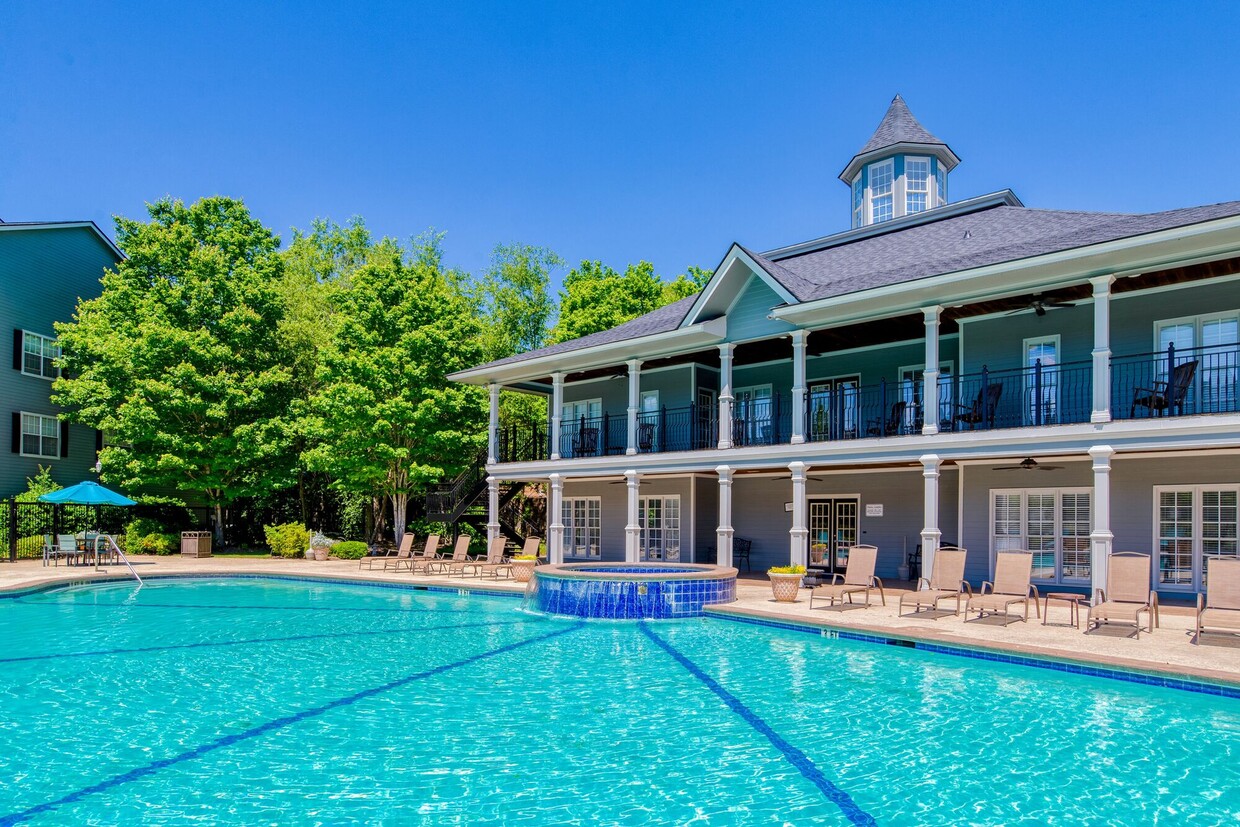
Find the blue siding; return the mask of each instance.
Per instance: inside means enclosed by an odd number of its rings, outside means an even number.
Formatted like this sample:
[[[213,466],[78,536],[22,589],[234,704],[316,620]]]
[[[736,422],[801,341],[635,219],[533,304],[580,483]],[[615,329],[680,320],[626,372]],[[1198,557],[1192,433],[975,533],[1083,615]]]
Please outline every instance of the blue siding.
[[[738,298],[727,317],[727,341],[740,341],[775,336],[792,331],[794,327],[786,322],[767,318],[773,308],[784,303],[783,299],[759,277],[754,276],[750,281]]]

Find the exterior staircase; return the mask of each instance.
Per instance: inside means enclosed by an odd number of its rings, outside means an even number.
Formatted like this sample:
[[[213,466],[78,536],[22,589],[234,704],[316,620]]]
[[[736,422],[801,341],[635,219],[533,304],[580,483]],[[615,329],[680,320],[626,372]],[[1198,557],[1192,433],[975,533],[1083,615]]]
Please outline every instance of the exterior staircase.
[[[461,523],[473,527],[478,534],[485,535],[488,517],[486,456],[485,451],[452,481],[438,486],[426,495],[426,513],[429,520],[444,522],[451,526],[454,539],[458,534]],[[501,534],[517,546],[524,544],[525,536],[517,529],[513,505],[515,500],[523,492],[524,484],[517,482],[506,482],[500,484],[499,513],[499,522]]]

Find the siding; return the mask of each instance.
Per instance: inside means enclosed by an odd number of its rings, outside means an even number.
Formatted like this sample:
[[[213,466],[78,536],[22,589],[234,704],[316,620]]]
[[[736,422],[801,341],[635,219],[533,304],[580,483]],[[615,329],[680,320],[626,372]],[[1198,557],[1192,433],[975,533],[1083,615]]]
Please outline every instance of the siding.
[[[14,327],[45,335],[54,335],[54,322],[71,320],[79,297],[90,298],[99,295],[102,272],[116,263],[115,257],[89,228],[68,227],[52,229],[0,231],[0,320],[4,320],[0,338],[5,352],[0,361],[0,398],[5,399],[7,411],[0,419],[4,449],[0,456],[0,498],[24,491],[27,478],[36,475],[40,464],[51,467],[53,479],[65,486],[93,478],[95,455],[95,430],[75,425],[69,427],[69,457],[51,459],[23,457],[8,450],[12,436],[12,411],[57,415],[58,409],[50,402],[51,382],[13,369]]]
[[[687,407],[693,400],[693,391],[691,378],[692,368],[689,364],[672,369],[662,370],[641,374],[641,391],[659,391],[659,404],[669,409]]]
[[[773,320],[766,318],[774,307],[784,304],[784,300],[759,277],[753,276],[738,297],[727,316],[727,340],[733,342],[769,337],[787,333],[793,330],[794,326],[780,320]]]
[[[625,415],[628,404],[628,387],[626,378],[610,378],[585,382],[566,384],[563,391],[564,403],[598,398],[602,398],[602,412],[607,413]]]
[[[1231,281],[1219,284],[1208,283],[1150,294],[1133,294],[1129,297],[1113,297],[1111,306],[1112,322],[1112,351],[1117,356],[1148,353],[1155,349],[1154,325],[1157,321],[1240,309],[1240,282]]]

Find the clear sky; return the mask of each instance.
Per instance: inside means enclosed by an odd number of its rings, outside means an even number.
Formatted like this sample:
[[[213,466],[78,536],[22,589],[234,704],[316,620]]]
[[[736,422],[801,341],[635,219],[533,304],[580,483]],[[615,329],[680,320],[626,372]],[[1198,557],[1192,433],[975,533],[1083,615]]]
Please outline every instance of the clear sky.
[[[1031,207],[1144,212],[1240,198],[1240,3],[847,3],[535,2],[269,3],[82,3],[6,0],[0,4],[0,219],[9,220],[93,219],[111,233],[111,215],[143,216],[143,203],[168,194],[188,200],[211,194],[238,196],[281,235],[318,217],[363,216],[375,232],[406,237],[432,227],[445,232],[448,263],[477,272],[498,242],[548,245],[570,261],[599,258],[617,267],[645,258],[667,277],[692,264],[714,267],[732,240],[763,250],[847,228],[848,192],[835,176],[873,131],[894,93],[902,93],[916,116],[964,159],[952,178],[952,200],[1010,187]]]

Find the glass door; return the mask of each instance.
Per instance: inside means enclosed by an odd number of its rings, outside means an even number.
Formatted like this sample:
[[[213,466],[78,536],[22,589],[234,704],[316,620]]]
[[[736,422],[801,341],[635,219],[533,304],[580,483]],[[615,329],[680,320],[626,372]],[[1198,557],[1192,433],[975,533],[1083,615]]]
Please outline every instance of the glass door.
[[[772,385],[765,385],[739,388],[734,391],[733,414],[734,441],[739,445],[768,444],[772,426]]]
[[[843,573],[847,567],[849,550],[857,544],[859,535],[859,501],[855,498],[827,498],[809,499],[809,517],[810,567],[823,569],[828,573]]]
[[[713,448],[717,446],[718,437],[714,424],[718,416],[717,397],[716,392],[711,389],[699,387],[697,391],[696,430],[693,447],[697,449]]]
[[[1036,339],[1026,339],[1024,343],[1024,363],[1026,370],[1026,397],[1028,401],[1026,412],[1026,424],[1033,425],[1050,424],[1056,422],[1058,397],[1059,336],[1052,336]]]
[[[644,497],[639,498],[640,556],[641,561],[655,561],[680,562],[680,499],[677,495]]]
[[[860,377],[855,375],[819,381],[811,385],[809,391],[809,418],[808,427],[812,441],[857,438],[858,400]]]

